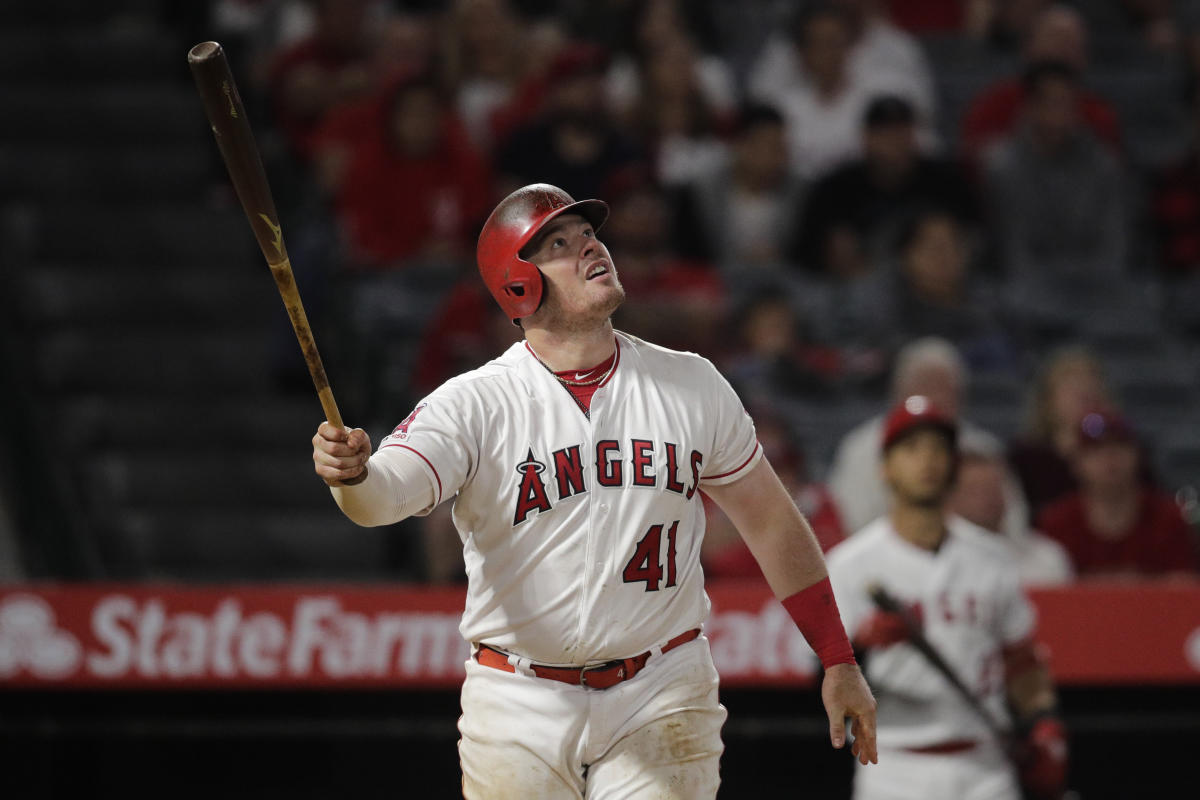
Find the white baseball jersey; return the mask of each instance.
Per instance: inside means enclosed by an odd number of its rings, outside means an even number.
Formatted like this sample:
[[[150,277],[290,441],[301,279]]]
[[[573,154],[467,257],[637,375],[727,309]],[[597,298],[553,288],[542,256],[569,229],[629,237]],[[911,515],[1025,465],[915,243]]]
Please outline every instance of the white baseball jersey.
[[[701,624],[709,613],[699,556],[705,522],[699,488],[731,482],[747,474],[761,456],[752,422],[728,383],[705,358],[664,349],[618,332],[614,369],[592,397],[588,415],[522,341],[480,369],[455,377],[429,395],[381,445],[372,460],[416,453],[437,491],[433,506],[454,495],[453,519],[463,541],[468,591],[460,632],[468,641],[487,644],[544,664],[576,665],[633,656]]]
[[[1035,612],[1019,586],[1019,569],[1005,545],[993,535],[959,517],[947,518],[948,535],[935,553],[904,541],[886,517],[879,518],[830,551],[826,560],[844,624],[851,635],[875,609],[867,588],[878,583],[901,602],[911,605],[922,620],[925,636],[992,713],[995,720],[1007,720],[1003,648],[1030,638],[1035,628]],[[939,672],[912,646],[903,643],[869,652],[865,673],[878,701],[878,742],[881,749],[926,747],[963,739],[985,742],[991,738],[986,726]]]

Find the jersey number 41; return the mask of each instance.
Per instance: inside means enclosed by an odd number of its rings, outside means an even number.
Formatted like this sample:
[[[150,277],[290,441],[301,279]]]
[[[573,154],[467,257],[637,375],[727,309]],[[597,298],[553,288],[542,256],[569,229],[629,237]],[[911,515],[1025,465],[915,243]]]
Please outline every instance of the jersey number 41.
[[[633,555],[621,574],[625,583],[646,582],[645,591],[658,591],[663,577],[664,569],[660,561],[661,542],[664,524],[656,524],[651,526],[636,546]],[[665,588],[675,587],[676,583],[676,538],[679,521],[675,520],[667,531],[666,566],[666,577]]]

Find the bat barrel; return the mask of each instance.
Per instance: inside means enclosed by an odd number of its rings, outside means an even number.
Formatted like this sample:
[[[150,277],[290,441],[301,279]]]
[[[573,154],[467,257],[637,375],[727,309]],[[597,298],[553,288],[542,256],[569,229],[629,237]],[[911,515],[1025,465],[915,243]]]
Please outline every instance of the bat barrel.
[[[340,429],[343,424],[294,280],[274,202],[256,142],[226,56],[220,43],[209,41],[197,44],[188,52],[188,61],[224,162],[259,246],[270,267],[287,310],[327,420]]]
[[[278,220],[278,216],[255,139],[225,53],[219,43],[210,41],[195,45],[189,52],[188,61],[220,151],[236,191],[265,258],[272,265],[287,261],[287,255]]]

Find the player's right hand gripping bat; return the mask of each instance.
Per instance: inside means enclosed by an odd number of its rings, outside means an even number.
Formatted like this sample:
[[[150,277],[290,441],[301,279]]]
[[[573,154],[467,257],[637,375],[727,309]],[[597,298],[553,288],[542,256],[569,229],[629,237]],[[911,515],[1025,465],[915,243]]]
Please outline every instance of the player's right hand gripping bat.
[[[221,154],[262,253],[267,261],[288,313],[327,420],[339,429],[345,427],[333,395],[295,282],[274,203],[256,142],[221,44],[209,41],[195,45],[188,53],[188,60]]]

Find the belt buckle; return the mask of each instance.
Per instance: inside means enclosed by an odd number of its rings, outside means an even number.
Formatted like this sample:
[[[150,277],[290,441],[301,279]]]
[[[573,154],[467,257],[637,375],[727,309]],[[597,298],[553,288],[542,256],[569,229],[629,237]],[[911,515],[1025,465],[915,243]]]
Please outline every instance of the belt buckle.
[[[619,659],[600,664],[580,667],[580,685],[588,689],[599,690],[603,690],[610,687],[601,687],[591,686],[587,680],[587,673],[592,672],[610,669],[614,666],[618,668],[617,679],[612,686],[626,679],[625,668],[624,661]]]

